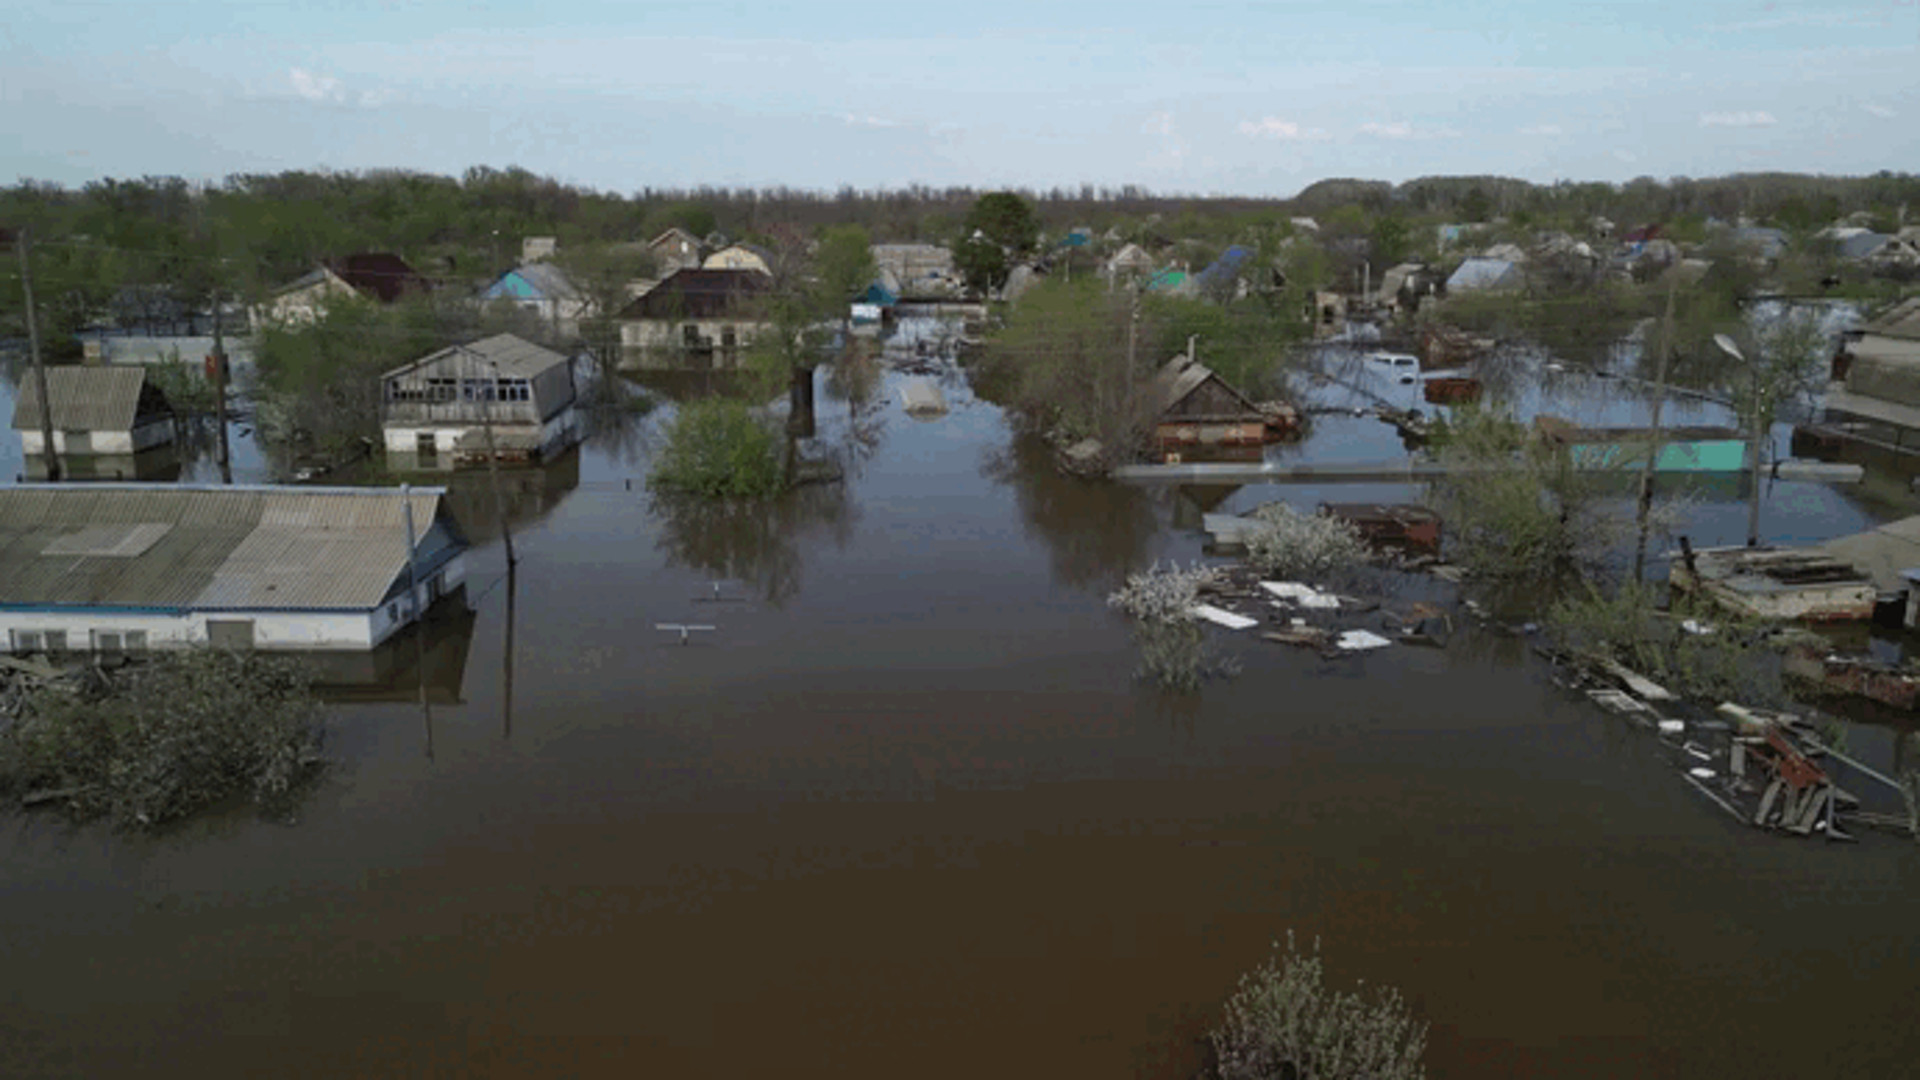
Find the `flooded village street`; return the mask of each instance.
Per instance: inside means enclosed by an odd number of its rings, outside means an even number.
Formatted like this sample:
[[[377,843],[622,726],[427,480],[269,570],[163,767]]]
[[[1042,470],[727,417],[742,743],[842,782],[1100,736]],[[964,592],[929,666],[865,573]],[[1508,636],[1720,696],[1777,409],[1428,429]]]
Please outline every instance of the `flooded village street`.
[[[578,1075],[1194,1076],[1222,1002],[1276,939],[1317,940],[1337,979],[1396,985],[1432,1027],[1428,1064],[1434,1077],[1900,1075],[1920,1060],[1914,930],[1920,848],[1882,835],[1856,845],[1787,840],[1731,821],[1676,778],[1650,739],[1553,682],[1525,638],[1473,628],[1442,649],[1396,648],[1336,659],[1220,635],[1244,670],[1183,697],[1135,680],[1134,641],[1105,598],[1131,570],[1202,557],[1198,509],[1240,511],[1274,498],[1407,500],[1412,487],[1269,485],[1228,491],[1067,479],[957,375],[942,382],[952,411],[924,422],[905,415],[893,372],[857,426],[829,384],[819,395],[819,444],[859,449],[842,484],[805,487],[764,511],[719,517],[656,504],[643,488],[652,414],[589,440],[516,500],[512,591],[496,525],[480,519],[465,593],[475,616],[434,644],[434,694],[404,678],[332,705],[327,774],[284,824],[238,812],[143,839],[30,815],[8,818],[0,851],[0,1074]],[[1767,489],[1765,532],[1781,541],[1851,531],[1900,514],[1838,487],[1778,481]],[[1371,418],[1326,416],[1302,452],[1324,462],[1405,456],[1391,428]],[[1739,543],[1746,517],[1740,491],[1708,491],[1689,513],[1696,544]],[[1854,752],[1886,760],[1899,729],[1854,725]],[[1631,407],[1596,391],[1579,423],[1630,422]],[[243,446],[239,479],[266,479],[262,459]],[[685,643],[656,624],[713,625]]]

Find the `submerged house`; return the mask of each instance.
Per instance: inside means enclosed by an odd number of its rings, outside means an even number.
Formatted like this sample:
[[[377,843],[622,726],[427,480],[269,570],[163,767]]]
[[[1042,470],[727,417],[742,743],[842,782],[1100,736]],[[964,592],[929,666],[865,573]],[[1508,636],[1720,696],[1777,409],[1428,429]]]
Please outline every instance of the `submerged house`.
[[[0,640],[13,653],[134,652],[199,645],[238,650],[369,650],[463,583],[466,541],[438,489],[398,489],[99,484],[0,487]]]
[[[97,456],[133,456],[174,442],[175,415],[163,392],[147,378],[147,368],[139,365],[50,366],[45,369],[54,451],[62,460]],[[43,415],[38,379],[22,378],[11,425],[20,436],[24,453],[29,462],[44,456]]]
[[[1669,566],[1669,581],[1675,590],[1700,595],[1731,611],[1749,617],[1773,620],[1857,621],[1872,618],[1880,592],[1870,576],[1845,561],[1819,549],[1729,547],[1694,550],[1685,546]]]
[[[1176,464],[1185,452],[1260,446],[1298,425],[1291,408],[1280,404],[1259,406],[1207,367],[1178,354],[1161,367],[1152,384],[1158,409],[1153,442],[1165,461]]]
[[[1850,342],[1834,366],[1838,380],[1829,387],[1824,399],[1823,422],[1857,438],[1910,452],[1920,448],[1920,296],[1902,303],[1865,326],[1857,340]]]
[[[750,270],[684,269],[674,272],[653,289],[630,302],[618,315],[622,347],[643,351],[655,358],[676,359],[695,366],[730,365],[743,347],[770,324],[761,303],[771,288],[771,276]]]
[[[326,262],[307,274],[275,290],[268,302],[253,313],[255,324],[268,320],[283,323],[311,323],[324,316],[327,307],[338,300],[356,297],[383,304],[391,304],[406,296],[425,293],[432,284],[397,255],[389,253],[360,253]]]
[[[444,348],[382,375],[382,421],[387,452],[421,468],[445,468],[488,461],[490,439],[496,459],[519,462],[548,459],[578,442],[581,436],[574,365],[566,356],[506,333],[471,343]]]

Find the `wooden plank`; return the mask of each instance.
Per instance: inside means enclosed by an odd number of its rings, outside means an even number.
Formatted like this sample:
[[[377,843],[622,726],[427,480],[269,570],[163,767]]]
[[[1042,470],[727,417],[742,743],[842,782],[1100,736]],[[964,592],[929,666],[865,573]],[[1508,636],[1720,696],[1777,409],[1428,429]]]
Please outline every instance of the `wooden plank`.
[[[1776,779],[1766,788],[1753,821],[1755,825],[1764,825],[1773,806],[1785,786],[1784,781]]]

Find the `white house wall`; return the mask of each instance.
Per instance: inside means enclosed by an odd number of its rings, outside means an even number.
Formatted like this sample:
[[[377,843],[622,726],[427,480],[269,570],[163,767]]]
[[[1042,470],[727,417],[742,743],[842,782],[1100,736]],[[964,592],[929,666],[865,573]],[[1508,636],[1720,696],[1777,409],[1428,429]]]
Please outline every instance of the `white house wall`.
[[[69,450],[68,432],[56,428],[53,433],[55,453],[62,455],[132,455],[145,450],[172,443],[174,430],[171,418],[147,422],[132,431],[86,431],[86,447]],[[24,453],[37,456],[45,451],[41,430],[29,428],[20,432]]]
[[[148,650],[176,649],[209,644],[208,621],[253,621],[254,649],[262,651],[359,651],[372,649],[412,620],[412,611],[403,595],[371,611],[329,612],[258,611],[163,613],[75,609],[55,611],[0,611],[0,651],[12,649],[15,631],[64,631],[69,651],[90,651],[94,633],[144,632]],[[414,590],[422,609],[429,607],[429,597],[445,596],[465,581],[465,554],[455,556]]]

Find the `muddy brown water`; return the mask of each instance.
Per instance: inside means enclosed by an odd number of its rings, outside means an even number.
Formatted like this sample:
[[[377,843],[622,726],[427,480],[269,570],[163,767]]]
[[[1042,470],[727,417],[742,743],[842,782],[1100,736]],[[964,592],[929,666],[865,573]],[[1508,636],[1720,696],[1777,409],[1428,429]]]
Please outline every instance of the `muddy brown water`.
[[[517,530],[510,710],[503,666],[508,598],[498,543],[475,551],[467,596],[476,616],[454,632],[453,693],[430,694],[430,726],[402,687],[335,705],[329,773],[288,824],[237,813],[143,840],[33,817],[4,819],[0,853],[0,1075],[558,1075],[1191,1076],[1204,1061],[1200,1040],[1238,979],[1288,933],[1321,946],[1335,981],[1396,985],[1432,1027],[1433,1076],[1906,1076],[1920,1068],[1915,936],[1920,847],[1877,836],[1851,848],[1773,838],[1732,823],[1681,782],[1644,736],[1553,687],[1519,638],[1474,633],[1444,651],[1398,648],[1337,661],[1223,635],[1245,672],[1176,700],[1134,683],[1130,634],[1103,599],[1125,570],[1199,551],[1175,493],[1063,481],[1007,433],[999,413],[950,386],[953,414],[916,423],[883,398],[850,481],[759,514],[681,513],[624,488],[644,439],[590,446]],[[823,439],[844,438],[843,404],[821,397]],[[655,622],[717,625],[684,647]],[[1856,728],[1871,748],[1893,733]]]

